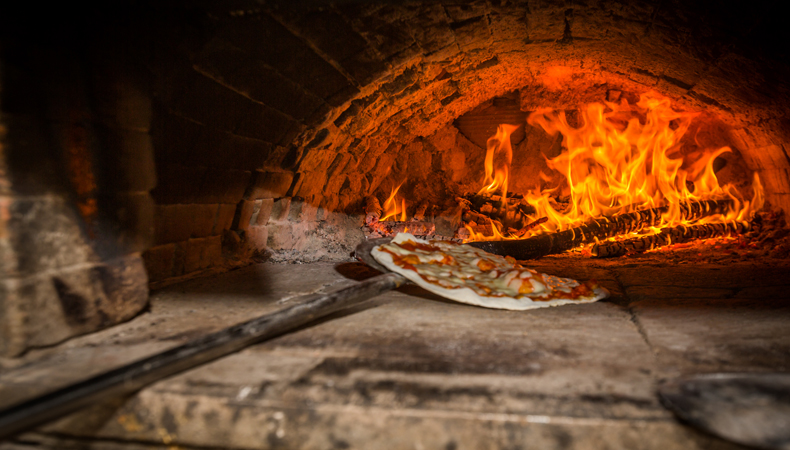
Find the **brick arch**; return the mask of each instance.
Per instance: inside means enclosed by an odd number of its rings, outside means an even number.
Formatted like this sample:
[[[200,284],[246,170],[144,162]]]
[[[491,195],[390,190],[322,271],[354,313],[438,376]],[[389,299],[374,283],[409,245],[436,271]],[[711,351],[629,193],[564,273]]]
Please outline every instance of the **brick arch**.
[[[202,20],[180,20],[187,33],[173,33],[173,20],[161,22],[156,40],[165,48],[152,65],[159,101],[153,128],[160,182],[153,193],[158,205],[157,245],[188,239],[210,239],[216,247],[223,233],[234,230],[285,249],[300,245],[303,222],[318,224],[325,213],[356,213],[362,197],[389,188],[383,184],[394,162],[431,151],[431,140],[454,119],[491,98],[519,89],[524,110],[538,106],[574,107],[581,101],[599,100],[608,87],[640,92],[654,89],[672,98],[680,108],[708,111],[725,122],[732,131],[731,144],[744,155],[750,169],[764,171],[772,204],[787,205],[785,142],[790,141],[787,122],[782,115],[788,102],[783,48],[771,48],[767,9],[731,9],[667,3],[566,5],[553,2],[524,4],[519,2],[315,3],[297,6],[276,2],[237,8],[218,7],[198,13]],[[282,225],[247,228],[252,218],[259,226],[270,211],[284,222],[288,218],[300,226]],[[204,217],[201,229],[167,225],[181,222],[184,215]],[[280,229],[296,230],[278,243]],[[298,207],[284,202],[298,198]]]
[[[425,82],[413,81],[420,86],[402,106],[385,102],[385,85],[366,97],[352,100],[346,108],[317,132],[313,129],[306,131],[304,136],[318,136],[322,142],[300,146],[296,172],[310,174],[326,173],[325,177],[313,175],[308,176],[313,182],[299,185],[294,193],[305,198],[319,198],[323,205],[340,210],[356,207],[360,199],[376,191],[386,174],[386,168],[398,158],[409,159],[403,152],[417,142],[433,136],[444,127],[450,126],[457,117],[493,97],[515,90],[520,92],[521,109],[528,112],[538,107],[552,107],[558,109],[574,109],[585,103],[604,100],[608,91],[620,90],[638,94],[653,90],[670,97],[678,109],[704,111],[726,125],[726,143],[743,155],[749,169],[760,174],[776,206],[784,206],[786,190],[779,179],[788,166],[782,145],[785,140],[781,123],[766,118],[771,111],[762,104],[741,105],[737,111],[724,96],[699,98],[693,91],[678,92],[680,87],[633,77],[599,66],[594,66],[590,61],[565,59],[536,64],[526,59],[523,53],[511,55],[507,64],[497,58],[491,59],[481,68],[471,68],[465,76],[477,80],[464,90],[457,89],[448,94],[446,86],[453,82],[451,77]],[[322,192],[335,193],[345,183],[354,193],[350,196],[324,196]],[[415,67],[409,67],[401,77],[421,72]],[[780,128],[766,127],[766,121],[776,123]]]

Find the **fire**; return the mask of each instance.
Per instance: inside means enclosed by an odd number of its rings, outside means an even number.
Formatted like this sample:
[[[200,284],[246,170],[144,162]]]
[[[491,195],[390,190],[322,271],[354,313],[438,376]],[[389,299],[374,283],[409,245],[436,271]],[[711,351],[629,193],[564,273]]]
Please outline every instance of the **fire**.
[[[398,192],[403,183],[397,186],[398,187],[393,188],[390,195],[385,202],[383,206],[383,215],[378,221],[394,220],[407,221],[406,208],[406,200],[397,195]],[[400,218],[398,219],[399,214]]]
[[[713,162],[719,155],[732,151],[728,146],[706,152],[693,162],[681,154],[681,140],[697,113],[673,111],[669,100],[655,93],[642,94],[637,105],[630,105],[624,100],[620,103],[591,103],[580,111],[580,126],[575,128],[569,124],[564,112],[542,109],[533,112],[527,119],[528,124],[541,127],[551,135],[562,134],[563,153],[552,159],[547,159],[548,167],[564,176],[564,185],[525,194],[526,201],[537,210],[530,218],[534,220],[545,217],[549,220],[532,230],[550,232],[571,228],[591,219],[668,205],[668,210],[662,216],[660,227],[687,225],[681,218],[680,207],[684,202],[712,199],[731,199],[733,206],[727,213],[706,217],[702,223],[727,220],[748,220],[750,214],[762,207],[762,187],[755,174],[754,197],[748,201],[731,185],[720,186],[713,168]],[[480,193],[501,192],[502,198],[506,197],[508,181],[508,167],[512,157],[509,134],[518,127],[511,125],[500,125],[498,131],[488,142],[485,163],[485,186]],[[498,229],[493,237],[476,234],[470,229],[472,240],[501,239],[503,233]],[[559,192],[567,195],[567,207],[561,209],[553,198]],[[494,168],[495,155],[503,155],[507,165]]]
[[[485,173],[484,186],[478,193],[492,193],[500,191],[502,196],[506,197],[510,163],[512,162],[512,150],[510,136],[519,126],[504,124],[499,124],[496,134],[487,140],[487,151],[484,164],[485,166]],[[495,168],[495,159],[499,164]]]

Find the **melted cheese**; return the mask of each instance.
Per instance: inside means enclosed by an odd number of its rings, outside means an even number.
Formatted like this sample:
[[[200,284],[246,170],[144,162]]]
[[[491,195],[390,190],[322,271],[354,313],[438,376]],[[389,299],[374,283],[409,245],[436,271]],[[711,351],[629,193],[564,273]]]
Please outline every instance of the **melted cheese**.
[[[393,262],[404,269],[413,270],[428,281],[449,289],[472,288],[478,295],[515,297],[521,294],[540,294],[548,291],[547,285],[543,283],[541,275],[533,270],[524,268],[519,265],[500,256],[491,254],[475,248],[441,241],[433,242],[428,245],[400,236],[388,244],[382,245],[380,250],[393,254]],[[469,283],[470,278],[475,283]]]
[[[519,310],[570,303],[595,301],[609,294],[601,288],[581,285],[576,281],[542,274],[521,266],[512,258],[497,256],[476,248],[443,241],[428,242],[417,238],[407,233],[400,233],[389,243],[374,248],[370,254],[384,266],[402,275],[428,290],[453,300],[488,307]]]

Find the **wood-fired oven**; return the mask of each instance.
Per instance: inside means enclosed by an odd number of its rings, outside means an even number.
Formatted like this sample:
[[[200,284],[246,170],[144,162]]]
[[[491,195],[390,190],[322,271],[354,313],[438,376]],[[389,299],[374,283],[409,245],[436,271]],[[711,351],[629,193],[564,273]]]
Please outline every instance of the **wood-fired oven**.
[[[682,375],[715,372],[787,372],[790,355],[790,236],[785,221],[790,210],[790,65],[778,7],[743,2],[619,1],[283,1],[157,2],[142,0],[89,7],[76,5],[0,13],[0,408],[376,275],[350,255],[360,241],[407,228],[451,240],[522,238],[569,229],[640,209],[662,208],[692,217],[724,214],[714,239],[680,243],[673,233],[672,248],[641,253],[657,241],[603,250],[607,235],[587,236],[583,245],[524,263],[546,273],[601,282],[613,295],[603,302],[522,312],[491,310],[453,303],[409,285],[279,337],[154,384],[127,398],[113,398],[1,443],[0,449],[305,448],[525,449],[530,448],[741,448],[678,423],[654,395],[659,382]],[[614,161],[600,149],[643,147],[651,152],[662,146],[671,170],[602,200],[582,189],[577,174]],[[691,213],[666,204],[668,184],[687,193],[677,202],[726,202]],[[598,178],[597,189],[609,192],[623,180]],[[583,159],[560,159],[583,146],[590,152]],[[577,131],[594,126],[600,112],[602,133]],[[698,223],[680,221],[661,224],[685,229]],[[634,207],[634,192],[649,193]],[[661,163],[651,155],[647,171]]]

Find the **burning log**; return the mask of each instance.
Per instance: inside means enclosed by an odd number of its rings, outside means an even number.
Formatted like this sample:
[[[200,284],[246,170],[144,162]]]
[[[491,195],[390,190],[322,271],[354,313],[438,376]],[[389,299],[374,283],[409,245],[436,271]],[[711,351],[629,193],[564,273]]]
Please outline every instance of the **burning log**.
[[[370,227],[383,236],[393,236],[400,232],[407,232],[417,236],[429,236],[435,234],[435,224],[431,222],[417,221],[383,221],[375,224]]]
[[[494,232],[495,224],[489,223],[475,223],[471,224],[467,224],[466,227],[476,234],[481,234],[489,236],[493,236]]]
[[[366,197],[364,201],[365,221],[363,231],[367,239],[379,238],[387,236],[393,236],[401,232],[407,232],[419,237],[428,238],[435,238],[436,225],[432,222],[425,221],[424,218],[429,206],[427,203],[420,204],[411,220],[405,220],[406,214],[405,200],[401,201],[399,205],[395,196],[399,187],[394,189],[385,203],[386,212],[375,196]],[[386,220],[386,219],[400,216],[402,220]],[[442,238],[444,240],[453,238]]]
[[[535,209],[519,194],[508,193],[507,197],[503,200],[501,195],[487,194],[477,194],[467,193],[462,197],[469,205],[469,209],[480,211],[487,210],[498,211],[503,209],[520,211],[523,215],[535,214]]]
[[[435,225],[433,222],[419,221],[411,220],[413,221],[386,221],[376,222],[367,226],[363,227],[366,239],[375,239],[383,237],[394,236],[400,232],[404,232],[409,233],[419,238],[432,240],[449,241],[460,243],[464,243],[462,238],[453,237],[435,234]]]
[[[379,221],[383,210],[378,200],[375,196],[370,196],[365,199],[365,211],[366,215],[365,220],[365,224],[368,225]]]
[[[530,222],[528,215],[536,213],[534,207],[528,204],[521,194],[509,194],[504,199],[502,196],[489,193],[479,194],[467,193],[462,197],[456,198],[463,209],[462,219],[466,222],[476,222],[480,225],[492,220],[497,224],[504,224],[504,227],[500,225],[499,230],[513,229],[517,231],[525,228]]]
[[[428,207],[428,203],[423,203],[418,206],[418,207],[413,217],[413,220],[419,221],[423,221]]]
[[[406,232],[422,238],[433,238],[435,233],[435,225],[433,222],[419,221],[377,221],[368,224],[364,227],[364,232],[367,239],[380,238],[380,237],[393,236],[401,232]]]
[[[668,245],[687,242],[699,239],[705,239],[733,234],[742,234],[749,231],[749,225],[738,222],[721,223],[687,226],[679,226],[665,229],[657,234],[622,241],[598,243],[591,248],[591,255],[598,258],[620,256],[630,253],[641,252]]]
[[[440,235],[436,235],[428,237],[428,239],[436,241],[449,241],[461,244],[463,240],[459,238],[452,237]]]
[[[511,233],[519,237],[523,237],[528,231],[537,226],[548,221],[548,217],[542,217],[527,225],[521,229],[516,231],[515,233]]]
[[[659,225],[662,214],[668,211],[669,206],[656,208],[615,215],[610,217],[591,221],[581,226],[557,232],[540,235],[521,240],[487,241],[480,241],[469,244],[489,252],[501,255],[507,255],[519,260],[533,259],[552,254],[561,253],[582,245],[594,243],[598,240],[602,240],[619,235],[638,231],[646,227]],[[680,205],[680,220],[691,221],[707,216],[724,213],[732,206],[731,200],[707,200],[696,202],[691,202]]]
[[[497,220],[490,217],[490,216],[473,211],[465,211],[462,215],[462,219],[465,223],[469,224],[474,222],[480,224],[488,223],[492,221],[498,222]]]

